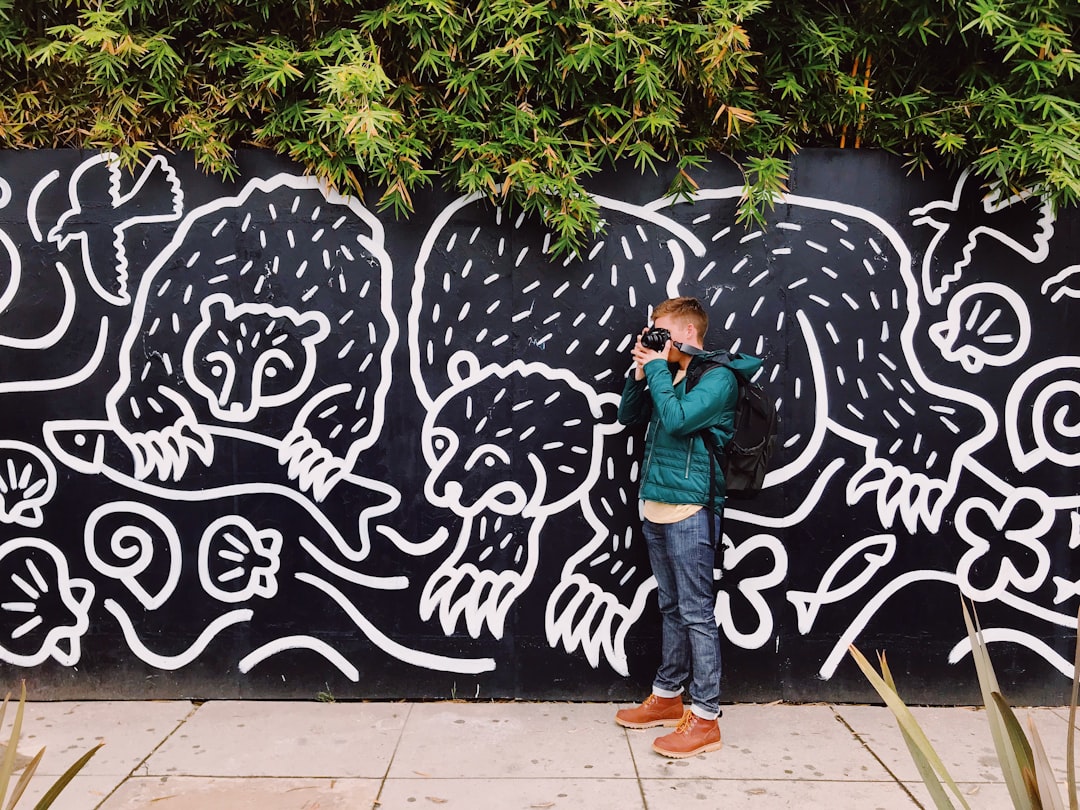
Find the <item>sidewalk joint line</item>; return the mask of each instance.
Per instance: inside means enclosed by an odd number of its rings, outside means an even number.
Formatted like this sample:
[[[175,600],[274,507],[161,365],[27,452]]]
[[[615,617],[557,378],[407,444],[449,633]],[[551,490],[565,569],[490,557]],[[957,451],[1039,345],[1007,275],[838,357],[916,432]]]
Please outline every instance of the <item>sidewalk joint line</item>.
[[[128,780],[135,776],[138,769],[146,767],[149,759],[173,736],[183,727],[206,701],[196,700],[190,700],[191,708],[172,730],[167,733],[108,793],[99,803],[95,805],[95,810],[102,807]],[[146,776],[150,775],[147,770]]]
[[[408,710],[403,721],[400,733],[388,760],[385,772],[379,782],[379,787],[375,798],[372,805],[373,810],[381,805],[381,798],[387,782],[399,748],[410,719],[415,703],[410,702],[402,705],[407,705]]]
[[[836,711],[835,707],[830,705],[830,709],[833,713],[835,718],[845,727],[854,738],[882,767],[885,771],[908,796],[920,810],[926,810],[925,806],[918,799],[908,788],[906,784],[902,781],[853,727]]]

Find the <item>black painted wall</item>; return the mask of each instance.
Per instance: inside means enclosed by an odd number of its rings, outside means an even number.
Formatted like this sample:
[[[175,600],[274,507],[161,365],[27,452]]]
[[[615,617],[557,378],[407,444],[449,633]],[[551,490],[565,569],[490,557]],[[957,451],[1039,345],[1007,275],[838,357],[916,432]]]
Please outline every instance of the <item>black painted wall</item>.
[[[283,160],[259,151],[241,154],[242,178],[230,184],[197,172],[186,155],[160,155],[134,176],[116,170],[104,154],[0,152],[0,683],[26,678],[33,698],[237,697],[633,699],[647,691],[658,658],[658,625],[633,483],[643,439],[614,420],[631,341],[655,303],[676,293],[701,296],[711,312],[707,348],[738,348],[765,357],[764,377],[780,402],[782,449],[763,496],[728,508],[718,620],[723,633],[726,700],[870,700],[873,695],[845,653],[848,643],[886,651],[906,697],[931,704],[977,701],[959,594],[975,600],[1005,689],[1014,702],[1059,703],[1068,689],[1079,587],[1072,563],[1080,540],[1080,388],[1078,214],[1054,214],[1036,197],[990,198],[967,176],[906,177],[898,161],[876,153],[808,151],[797,159],[788,194],[761,231],[734,224],[740,178],[722,158],[710,168],[692,205],[663,199],[667,178],[612,172],[595,183],[607,228],[581,260],[550,261],[545,230],[515,213],[435,191],[403,222],[324,191]]]

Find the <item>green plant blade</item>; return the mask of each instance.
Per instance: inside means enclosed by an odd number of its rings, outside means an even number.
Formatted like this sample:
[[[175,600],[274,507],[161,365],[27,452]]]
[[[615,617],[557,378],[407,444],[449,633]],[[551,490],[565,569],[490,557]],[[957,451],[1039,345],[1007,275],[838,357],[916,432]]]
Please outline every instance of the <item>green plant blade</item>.
[[[895,690],[890,687],[855,646],[850,644],[849,652],[868,680],[882,698],[897,720],[902,732],[906,732],[912,743],[926,761],[927,765],[937,777],[948,785],[965,809],[969,806],[935,750],[909,709],[899,697]]]
[[[919,774],[938,810],[953,810],[955,806],[949,798],[940,778],[936,774],[930,762],[918,747],[914,740],[902,724],[898,724],[899,729]],[[883,679],[889,688],[898,694],[895,683],[884,655],[878,656]]]
[[[1075,737],[1075,727],[1078,696],[1080,692],[1080,612],[1078,612],[1077,621],[1077,633],[1074,656],[1074,672],[1072,682],[1067,739],[1066,763],[1067,777],[1067,790],[1070,810],[1078,810],[1077,784],[1075,770],[1075,755],[1074,751]]]
[[[1037,791],[1043,810],[1065,810],[1054,772],[1036,727],[1033,719],[1029,717],[1028,721],[1032,751],[1035,765],[1035,775],[1037,779]]]
[[[36,771],[45,752],[44,746],[31,760],[25,767],[21,776],[14,788],[7,806],[7,810],[13,810],[22,796],[31,779]]]
[[[2,803],[7,795],[10,779],[14,771],[18,743],[21,733],[21,728],[26,696],[25,681],[22,682],[21,694],[13,724],[9,742],[3,760],[0,764],[0,803]]]
[[[993,741],[1005,782],[1016,810],[1036,810],[1038,803],[1037,795],[1033,797],[1028,779],[1034,779],[1034,769],[1028,744],[1018,723],[1002,698],[1000,703],[994,696],[1000,696],[1000,690],[976,615],[974,619],[966,604],[962,599],[963,614],[971,646],[972,656],[981,690]],[[1007,721],[1006,713],[1010,716],[1024,744],[1019,747]],[[1002,704],[1007,712],[1002,711]]]
[[[100,743],[85,753],[68,768],[50,787],[35,806],[35,810],[45,810],[50,807],[62,791],[105,743]]]
[[[1021,783],[1034,807],[1039,808],[1041,804],[1033,751],[1020,723],[1000,692],[994,692],[992,696],[995,706],[1001,717],[1006,730],[1009,750],[1015,757],[1021,773]]]

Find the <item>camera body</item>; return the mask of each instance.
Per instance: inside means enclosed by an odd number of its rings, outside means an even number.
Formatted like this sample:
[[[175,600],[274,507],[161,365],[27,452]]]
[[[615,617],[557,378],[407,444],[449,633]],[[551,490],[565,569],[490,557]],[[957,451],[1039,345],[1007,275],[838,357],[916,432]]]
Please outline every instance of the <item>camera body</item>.
[[[640,337],[641,343],[644,347],[657,352],[663,351],[666,344],[671,338],[671,334],[668,329],[652,326],[645,331]]]

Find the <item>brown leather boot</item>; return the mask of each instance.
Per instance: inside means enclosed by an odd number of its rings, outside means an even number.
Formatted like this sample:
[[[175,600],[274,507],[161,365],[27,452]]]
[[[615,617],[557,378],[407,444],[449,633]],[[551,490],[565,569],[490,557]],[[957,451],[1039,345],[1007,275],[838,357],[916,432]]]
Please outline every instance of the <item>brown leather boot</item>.
[[[663,698],[651,693],[648,698],[637,707],[619,710],[616,714],[615,721],[621,726],[628,728],[641,729],[659,726],[676,727],[682,718],[684,709],[681,695],[673,698]]]
[[[721,736],[717,719],[705,720],[688,711],[674,732],[656,739],[653,744],[653,749],[659,754],[673,758],[683,758],[720,749],[722,745]]]

